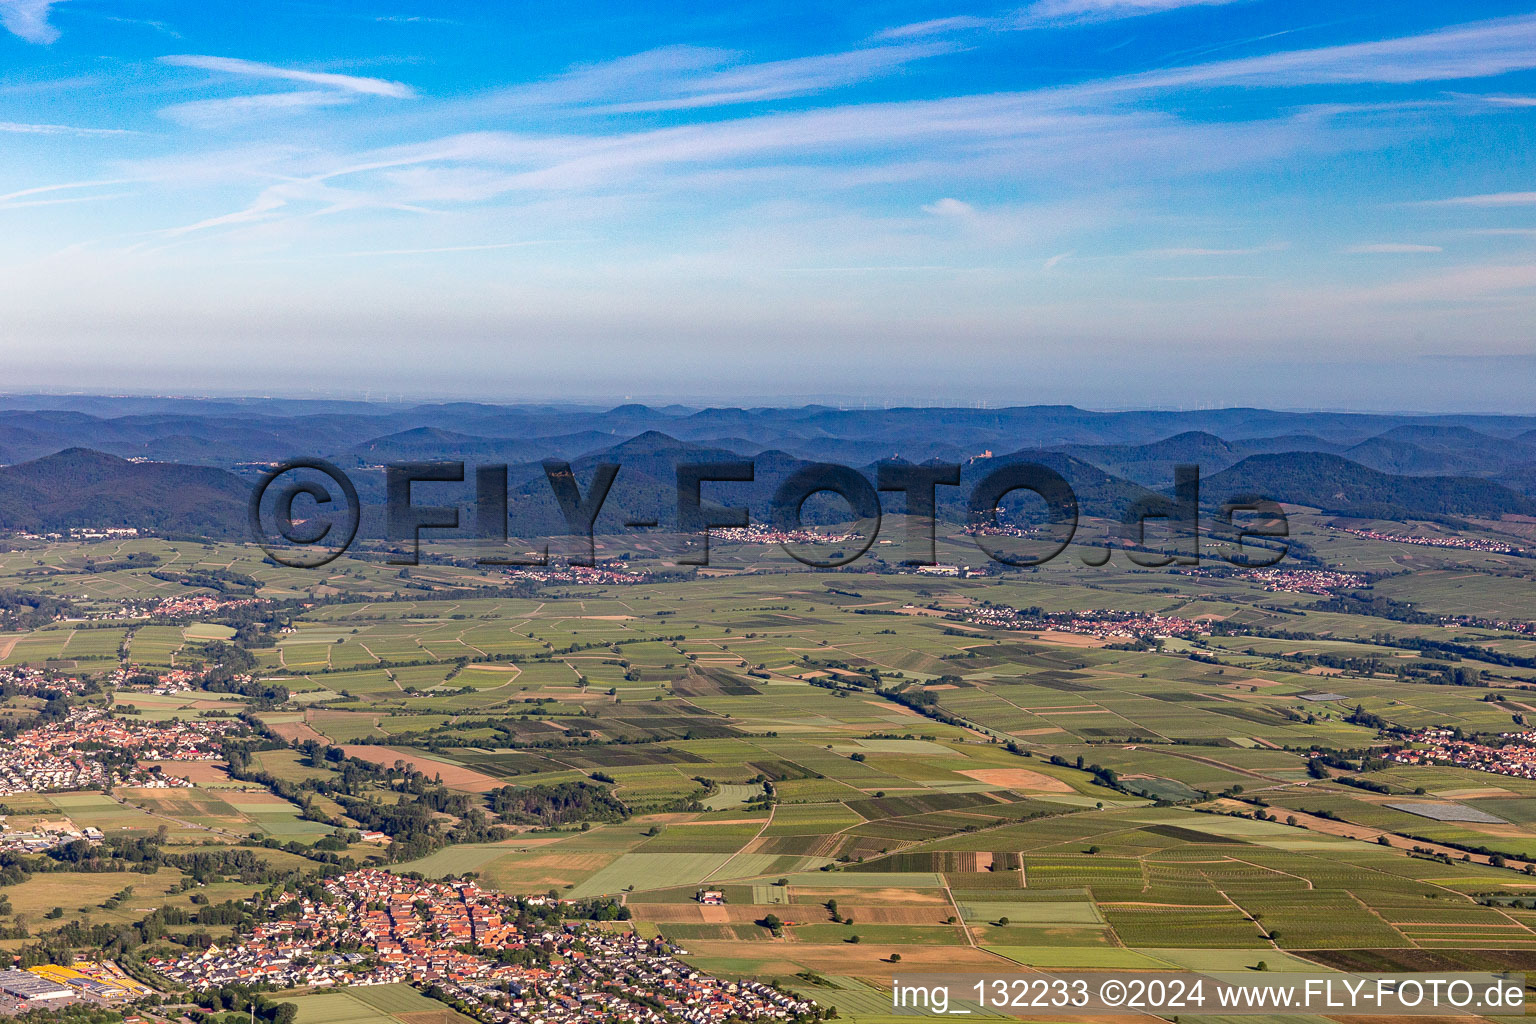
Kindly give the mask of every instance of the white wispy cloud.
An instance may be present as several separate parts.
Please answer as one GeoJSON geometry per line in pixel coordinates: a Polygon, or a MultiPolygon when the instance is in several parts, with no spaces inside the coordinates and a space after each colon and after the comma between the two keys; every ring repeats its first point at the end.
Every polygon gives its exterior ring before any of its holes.
{"type": "Polygon", "coordinates": [[[335,185],[331,181],[340,175],[321,174],[299,179],[291,179],[266,187],[244,208],[153,233],[155,237],[174,239],[222,228],[236,227],[270,221],[282,214],[294,214],[296,210],[308,217],[322,217],[348,211],[384,209],[416,213],[430,213],[427,209],[377,192],[335,185]]]}
{"type": "MultiPolygon", "coordinates": [[[[1209,87],[1289,87],[1332,84],[1400,84],[1471,79],[1536,68],[1536,15],[1522,15],[1452,26],[1415,35],[1190,64],[1100,79],[1038,91],[1043,102],[1086,102],[1095,97],[1209,87]]],[[[1185,7],[1239,2],[1235,0],[1042,0],[1013,14],[990,19],[968,17],[946,18],[888,29],[880,35],[890,38],[933,36],[979,28],[1001,31],[1033,28],[1064,21],[1100,20],[1185,7]]],[[[1520,107],[1536,104],[1536,98],[1521,96],[1461,97],[1497,105],[1520,107]]],[[[1275,38],[1284,32],[1258,38],[1275,38]]]]}
{"type": "Polygon", "coordinates": [[[126,17],[111,15],[101,15],[105,20],[115,23],[133,25],[148,28],[174,39],[182,39],[183,35],[166,22],[157,20],[126,17]]]}
{"type": "Polygon", "coordinates": [[[1439,206],[1489,207],[1501,207],[1531,205],[1536,204],[1536,191],[1528,192],[1510,192],[1483,194],[1454,197],[1428,201],[1420,205],[1439,206]]]}
{"type": "Polygon", "coordinates": [[[134,194],[129,192],[114,192],[80,196],[69,196],[40,199],[8,201],[0,200],[0,210],[7,210],[25,208],[75,204],[108,200],[122,198],[134,194]]]}
{"type": "MultiPolygon", "coordinates": [[[[259,172],[232,157],[220,180],[235,190],[283,178],[236,208],[173,230],[183,234],[346,210],[418,210],[542,195],[601,197],[642,190],[651,196],[791,184],[801,188],[846,188],[901,181],[930,180],[934,197],[970,178],[1070,182],[1074,190],[1113,180],[1142,182],[1150,175],[1185,176],[1361,145],[1362,132],[1337,120],[1360,107],[1316,106],[1250,120],[1191,119],[1121,99],[1143,92],[1220,83],[1298,84],[1336,74],[1419,81],[1536,60],[1536,46],[1521,55],[1500,40],[1536,34],[1536,18],[1519,18],[1440,30],[1413,37],[1198,65],[1027,92],[842,105],[747,115],[633,132],[606,124],[589,131],[461,131],[361,152],[322,152],[312,143],[301,152],[258,157],[259,172]]],[[[743,64],[738,54],[698,47],[669,47],[593,65],[487,97],[439,104],[405,126],[486,123],[487,109],[644,110],[741,102],[744,98],[807,94],[876,76],[954,46],[926,44],[879,46],[785,61],[743,64]]],[[[325,96],[398,95],[399,83],[284,69],[225,58],[180,57],[173,63],[265,77],[319,76],[317,88],[301,92],[184,104],[171,116],[214,119],[233,110],[329,104],[325,96]],[[334,80],[366,84],[342,90],[334,80]]],[[[1138,255],[1167,259],[1248,255],[1277,248],[1186,247],[1152,250],[1138,255]]],[[[929,214],[963,216],[966,208],[959,199],[939,199],[925,208],[929,214]]]]}
{"type": "Polygon", "coordinates": [[[1412,36],[1291,51],[1127,75],[1076,88],[1086,91],[1121,92],[1217,86],[1262,86],[1281,87],[1328,84],[1371,83],[1401,84],[1487,77],[1536,67],[1536,15],[1525,15],[1449,27],[1412,36]]]}
{"type": "Polygon", "coordinates": [[[1031,27],[1039,25],[1101,22],[1164,12],[1187,7],[1226,5],[1237,0],[1040,0],[1020,10],[1011,20],[1018,27],[1031,27]]]}
{"type": "MultiPolygon", "coordinates": [[[[320,154],[262,150],[243,160],[238,152],[137,166],[137,173],[165,181],[214,176],[237,187],[256,178],[285,179],[245,208],[202,220],[179,231],[206,231],[273,217],[292,217],[316,205],[338,209],[335,195],[304,192],[296,183],[342,183],[352,205],[420,209],[423,204],[484,202],[511,195],[557,194],[594,196],[632,189],[698,195],[701,189],[739,189],[743,184],[825,188],[867,187],[871,184],[967,176],[1053,179],[1069,171],[1080,187],[1086,172],[1100,178],[1128,175],[1141,182],[1155,169],[1181,176],[1296,154],[1319,129],[1313,120],[1289,118],[1258,124],[1189,123],[1168,114],[1140,109],[1090,113],[1051,109],[1034,94],[1005,94],[936,100],[849,105],[615,134],[542,134],[502,131],[468,132],[352,154],[320,154]],[[823,156],[839,157],[835,165],[820,165],[823,156]]],[[[962,201],[934,202],[929,213],[963,215],[962,201]]],[[[986,218],[969,218],[978,228],[986,218]]]]}
{"type": "Polygon", "coordinates": [[[206,124],[223,122],[232,118],[289,113],[313,108],[346,104],[354,101],[357,94],[323,90],[305,90],[288,92],[259,94],[188,102],[169,106],[160,110],[161,116],[185,124],[206,124]]]}
{"type": "Polygon", "coordinates": [[[1491,105],[1522,108],[1529,107],[1536,107],[1536,96],[1502,95],[1484,94],[1472,98],[1491,105]]]}
{"type": "Polygon", "coordinates": [[[923,211],[932,215],[950,217],[966,217],[975,215],[975,209],[969,204],[955,198],[943,198],[934,203],[922,206],[923,211]]]}
{"type": "Polygon", "coordinates": [[[68,182],[28,188],[0,195],[0,210],[4,210],[94,202],[120,198],[131,193],[121,192],[89,192],[85,194],[74,194],[84,191],[126,184],[126,179],[68,182]]]}
{"type": "Polygon", "coordinates": [[[49,21],[50,8],[64,0],[0,0],[0,25],[13,34],[32,43],[43,44],[51,43],[59,38],[60,32],[49,21]]]}
{"type": "Polygon", "coordinates": [[[1434,245],[1409,243],[1365,243],[1347,247],[1342,251],[1349,254],[1409,254],[1438,253],[1443,251],[1442,247],[1434,245]]]}
{"type": "Polygon", "coordinates": [[[999,16],[987,17],[966,15],[945,17],[891,27],[877,34],[876,38],[885,39],[915,38],[981,30],[1003,32],[1060,27],[1111,21],[1165,12],[1190,7],[1224,6],[1241,0],[1039,0],[999,16]]]}
{"type": "Polygon", "coordinates": [[[65,191],[120,185],[126,183],[124,179],[69,182],[28,188],[0,195],[0,203],[6,204],[36,196],[65,191]]]}
{"type": "Polygon", "coordinates": [[[937,35],[953,32],[998,27],[998,19],[974,16],[952,16],[891,27],[878,33],[876,38],[885,39],[913,38],[937,35]]]}
{"type": "Polygon", "coordinates": [[[577,67],[554,79],[502,91],[492,101],[503,107],[554,106],[583,107],[602,114],[702,108],[811,95],[895,74],[914,62],[958,51],[958,45],[943,40],[866,47],[854,50],[767,62],[747,62],[735,51],[685,45],[668,46],[604,62],[577,67]]]}
{"type": "Polygon", "coordinates": [[[1140,111],[1104,114],[1040,111],[1029,95],[999,95],[901,103],[852,105],[605,136],[542,136],[502,132],[469,133],[419,145],[397,147],[365,157],[350,173],[389,167],[434,164],[502,166],[512,173],[504,188],[570,190],[603,187],[670,169],[743,166],[768,167],[828,154],[863,158],[867,164],[844,169],[819,167],[812,172],[821,182],[903,180],[949,174],[974,167],[978,173],[1043,172],[1100,161],[1104,172],[1154,154],[1163,162],[1173,155],[1191,169],[1229,160],[1247,161],[1290,150],[1284,125],[1270,127],[1278,138],[1262,137],[1249,126],[1190,125],[1163,114],[1140,111]],[[904,155],[962,143],[978,148],[974,166],[966,155],[951,152],[943,163],[904,155]]]}
{"type": "Polygon", "coordinates": [[[380,23],[407,24],[423,24],[462,25],[463,22],[453,19],[432,16],[412,15],[382,15],[374,17],[374,21],[380,23]]]}
{"type": "Polygon", "coordinates": [[[130,130],[122,129],[88,128],[65,125],[9,122],[0,122],[0,133],[44,135],[64,135],[86,137],[121,136],[138,134],[130,130]]]}
{"type": "Polygon", "coordinates": [[[347,93],[404,99],[415,98],[415,90],[403,83],[381,79],[340,74],[300,70],[236,58],[199,55],[168,55],[158,59],[166,64],[238,76],[296,82],[347,93]]]}

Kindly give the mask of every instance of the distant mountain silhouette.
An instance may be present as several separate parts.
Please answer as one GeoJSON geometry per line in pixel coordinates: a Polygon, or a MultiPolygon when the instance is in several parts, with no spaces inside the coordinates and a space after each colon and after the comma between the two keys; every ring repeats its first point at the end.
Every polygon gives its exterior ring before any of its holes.
{"type": "Polygon", "coordinates": [[[1236,443],[1248,454],[1269,454],[1283,452],[1293,452],[1316,451],[1337,454],[1342,452],[1346,446],[1320,438],[1310,434],[1289,434],[1271,437],[1245,438],[1236,443]]]}
{"type": "Polygon", "coordinates": [[[137,463],[90,449],[72,448],[43,458],[0,469],[0,528],[54,531],[83,526],[129,526],[176,534],[236,536],[246,532],[246,510],[251,484],[220,469],[164,463],[137,463]]]}
{"type": "MultiPolygon", "coordinates": [[[[262,464],[302,456],[326,457],[350,473],[364,501],[363,536],[376,536],[385,486],[378,465],[403,461],[461,461],[467,464],[460,508],[472,510],[472,469],[495,462],[509,465],[509,510],[534,534],[564,527],[540,462],[550,458],[569,461],[583,488],[600,461],[623,465],[598,527],[622,532],[630,519],[656,519],[664,530],[675,522],[677,463],[755,459],[758,479],[750,483],[706,484],[704,498],[752,508],[754,521],[766,521],[777,483],[806,462],[825,461],[853,467],[873,482],[881,461],[960,463],[965,485],[938,489],[940,515],[961,520],[974,481],[1009,462],[1038,462],[1057,470],[1072,483],[1085,516],[1116,517],[1150,490],[1166,492],[1177,464],[1199,465],[1208,501],[1221,486],[1356,514],[1496,514],[1527,510],[1536,491],[1536,416],[1358,414],[1251,409],[1103,412],[1062,405],[997,408],[767,408],[551,404],[510,406],[475,402],[417,404],[322,400],[130,398],[0,395],[0,465],[0,528],[127,523],[179,532],[242,536],[246,488],[262,464]]],[[[840,502],[814,502],[810,516],[837,516],[840,502]]],[[[901,499],[888,494],[882,504],[893,511],[901,499]]]]}
{"type": "MultiPolygon", "coordinates": [[[[693,444],[653,430],[620,443],[570,461],[583,495],[599,463],[618,463],[621,467],[598,521],[598,531],[622,532],[626,521],[655,519],[663,530],[674,527],[677,504],[677,466],[686,463],[751,461],[756,472],[752,482],[707,483],[701,488],[705,502],[749,507],[753,523],[770,522],[775,492],[785,479],[811,461],[774,448],[746,455],[726,449],[693,444]]],[[[962,522],[967,518],[969,496],[975,484],[991,472],[1014,463],[1037,463],[1057,471],[1072,485],[1083,515],[1118,516],[1136,500],[1152,495],[1149,490],[1070,455],[1055,451],[1027,449],[962,464],[961,487],[937,487],[938,515],[947,521],[962,522]]],[[[517,535],[560,532],[563,522],[541,465],[529,464],[510,471],[509,515],[517,535]]],[[[817,509],[807,505],[804,522],[815,525],[847,520],[847,506],[839,499],[830,497],[817,509]]],[[[878,475],[878,462],[852,467],[874,486],[878,475]]],[[[880,501],[886,512],[903,511],[900,495],[885,494],[880,501]]]]}
{"type": "Polygon", "coordinates": [[[1486,479],[1445,476],[1408,476],[1383,473],[1333,454],[1295,452],[1254,456],[1202,481],[1202,501],[1214,505],[1237,495],[1254,494],[1285,503],[1316,507],[1325,511],[1387,519],[1419,516],[1529,514],[1536,512],[1536,501],[1486,479]]]}
{"type": "MultiPolygon", "coordinates": [[[[703,501],[749,507],[754,522],[766,522],[772,489],[783,475],[801,462],[782,453],[763,453],[749,457],[728,449],[690,443],[654,430],[568,461],[581,493],[585,496],[598,464],[615,463],[621,466],[597,521],[597,531],[622,535],[628,522],[654,521],[663,532],[676,528],[677,468],[680,464],[727,462],[754,459],[757,476],[753,482],[702,485],[703,501]]],[[[564,531],[564,521],[540,461],[509,469],[509,515],[513,534],[522,537],[555,535],[564,531]]]]}
{"type": "Polygon", "coordinates": [[[1136,501],[1153,496],[1154,492],[1134,482],[1109,472],[1092,463],[1060,451],[1040,449],[1022,449],[988,459],[978,459],[963,467],[961,488],[940,488],[940,512],[953,508],[948,517],[962,522],[965,517],[961,510],[968,501],[972,488],[988,474],[1010,464],[1027,463],[1041,465],[1058,473],[1071,485],[1082,515],[1117,519],[1136,501]]]}
{"type": "Polygon", "coordinates": [[[409,461],[460,461],[476,464],[506,464],[523,463],[548,458],[568,458],[614,443],[614,435],[590,431],[552,437],[520,438],[489,437],[462,433],[438,427],[418,427],[370,439],[338,453],[335,460],[339,466],[372,465],[409,461]]]}
{"type": "Polygon", "coordinates": [[[1145,486],[1156,487],[1172,483],[1174,466],[1181,464],[1197,465],[1203,474],[1213,473],[1229,467],[1253,452],[1241,444],[1234,444],[1212,434],[1201,431],[1187,431],[1159,441],[1143,445],[1080,445],[1067,447],[1062,450],[1103,469],[1145,486]]]}
{"type": "Polygon", "coordinates": [[[1495,478],[1501,484],[1524,495],[1536,497],[1536,461],[1513,464],[1495,478]]]}
{"type": "Polygon", "coordinates": [[[1465,427],[1428,425],[1409,425],[1395,428],[1347,449],[1342,454],[1351,460],[1385,472],[1414,475],[1491,475],[1516,462],[1536,459],[1536,443],[1514,439],[1496,438],[1465,427]]]}
{"type": "Polygon", "coordinates": [[[0,463],[9,464],[28,460],[56,450],[58,447],[47,434],[30,429],[13,422],[0,422],[0,463]]]}
{"type": "MultiPolygon", "coordinates": [[[[982,453],[1042,449],[1067,450],[1116,474],[1151,483],[1154,466],[1192,454],[1209,471],[1218,465],[1216,447],[1176,451],[1201,433],[1230,445],[1232,458],[1277,451],[1340,451],[1375,438],[1451,454],[1461,430],[1475,436],[1460,449],[1475,457],[1480,437],[1506,440],[1529,446],[1536,435],[1536,416],[1420,416],[1276,411],[1246,408],[1201,410],[1104,412],[1057,405],[998,408],[835,408],[821,404],[789,408],[695,408],[630,404],[609,408],[563,404],[509,406],[470,402],[411,404],[323,400],[128,398],[0,395],[0,462],[17,463],[76,446],[123,456],[228,467],[306,455],[376,464],[396,446],[412,458],[521,461],[593,451],[653,429],[690,444],[744,451],[779,449],[800,458],[866,465],[882,458],[967,460],[982,453]],[[1091,456],[1077,446],[1154,446],[1148,453],[1104,451],[1091,456]]],[[[1382,453],[1379,468],[1407,471],[1426,464],[1419,453],[1382,453]]],[[[1494,472],[1468,464],[1444,469],[1457,474],[1494,472]]],[[[1506,461],[1531,461],[1535,453],[1506,461]]]]}

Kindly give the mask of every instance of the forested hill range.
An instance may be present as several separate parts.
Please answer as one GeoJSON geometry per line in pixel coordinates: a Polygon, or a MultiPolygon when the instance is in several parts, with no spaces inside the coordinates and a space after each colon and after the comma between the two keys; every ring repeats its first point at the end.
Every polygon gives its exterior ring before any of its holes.
{"type": "Polygon", "coordinates": [[[233,467],[242,462],[286,458],[301,450],[373,462],[481,447],[507,462],[578,456],[653,430],[690,443],[751,452],[778,448],[803,458],[860,464],[895,456],[918,462],[933,458],[960,462],[987,449],[1058,448],[1131,478],[1140,478],[1116,468],[1151,458],[1116,447],[1166,444],[1168,458],[1197,454],[1202,464],[1218,458],[1211,438],[1228,443],[1227,466],[1250,454],[1300,450],[1327,451],[1387,472],[1488,474],[1477,455],[1496,460],[1498,467],[1536,460],[1536,416],[1366,414],[1235,409],[1101,412],[1069,407],[839,409],[823,406],[754,409],[629,405],[606,407],[573,405],[405,404],[267,399],[207,399],[0,395],[0,463],[15,463],[79,445],[127,457],[233,467]],[[1396,452],[1390,465],[1376,451],[1377,446],[1396,452]],[[1374,438],[1383,438],[1383,445],[1353,449],[1374,438]]]}
{"type": "Polygon", "coordinates": [[[624,465],[604,515],[652,515],[673,505],[677,462],[753,458],[759,479],[732,492],[764,515],[776,481],[804,461],[837,462],[872,474],[881,460],[960,462],[967,487],[940,490],[942,516],[959,520],[970,483],[1006,462],[1043,462],[1071,480],[1087,515],[1113,516],[1150,491],[1168,492],[1176,464],[1199,465],[1207,504],[1246,493],[1343,514],[1389,519],[1536,515],[1536,416],[1364,414],[1243,409],[1099,412],[1072,407],[839,409],[823,406],[754,409],[629,405],[607,408],[572,405],[394,404],[332,401],[0,396],[0,529],[53,530],[74,526],[133,525],[181,535],[243,536],[250,482],[271,463],[299,456],[326,457],[351,474],[367,503],[382,498],[381,464],[443,460],[510,465],[511,509],[538,530],[558,523],[539,462],[550,458],[570,461],[580,479],[601,461],[624,465]]]}

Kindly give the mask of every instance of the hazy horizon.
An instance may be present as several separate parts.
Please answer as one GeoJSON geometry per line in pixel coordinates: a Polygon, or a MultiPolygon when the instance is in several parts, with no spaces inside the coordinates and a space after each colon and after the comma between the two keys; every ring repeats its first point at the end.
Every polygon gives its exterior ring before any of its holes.
{"type": "Polygon", "coordinates": [[[1026,394],[1005,402],[982,399],[926,400],[882,399],[851,394],[734,395],[671,393],[562,393],[557,395],[480,393],[470,389],[447,392],[363,388],[238,390],[230,387],[182,390],[22,387],[0,391],[0,402],[17,402],[15,408],[27,408],[34,399],[39,409],[69,399],[133,402],[137,401],[347,403],[385,407],[436,406],[458,404],[514,407],[544,407],[601,412],[636,404],[659,410],[674,406],[696,411],[709,409],[786,410],[828,406],[842,411],[916,409],[981,411],[1038,407],[1071,407],[1085,412],[1109,414],[1139,412],[1191,413],[1241,409],[1303,414],[1347,414],[1414,417],[1536,417],[1530,408],[1416,407],[1405,405],[1358,406],[1338,405],[1289,405],[1236,402],[1098,403],[1085,394],[1081,400],[1035,400],[1026,394]]]}

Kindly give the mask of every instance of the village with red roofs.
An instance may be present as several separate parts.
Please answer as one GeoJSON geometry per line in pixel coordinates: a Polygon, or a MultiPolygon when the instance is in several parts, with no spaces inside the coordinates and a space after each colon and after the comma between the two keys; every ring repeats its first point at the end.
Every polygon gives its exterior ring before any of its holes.
{"type": "Polygon", "coordinates": [[[231,947],[215,947],[174,960],[152,960],[148,963],[167,978],[195,990],[230,985],[323,988],[408,982],[474,1007],[483,1020],[495,1022],[657,1022],[675,1018],[694,1024],[729,1021],[810,1020],[820,1016],[815,1004],[761,983],[725,981],[709,976],[672,957],[673,949],[663,939],[642,939],[632,929],[608,930],[592,922],[562,919],[560,908],[571,903],[545,897],[521,898],[484,889],[472,880],[429,882],[377,869],[362,869],[326,880],[317,893],[286,892],[262,908],[266,919],[231,947]]]}

